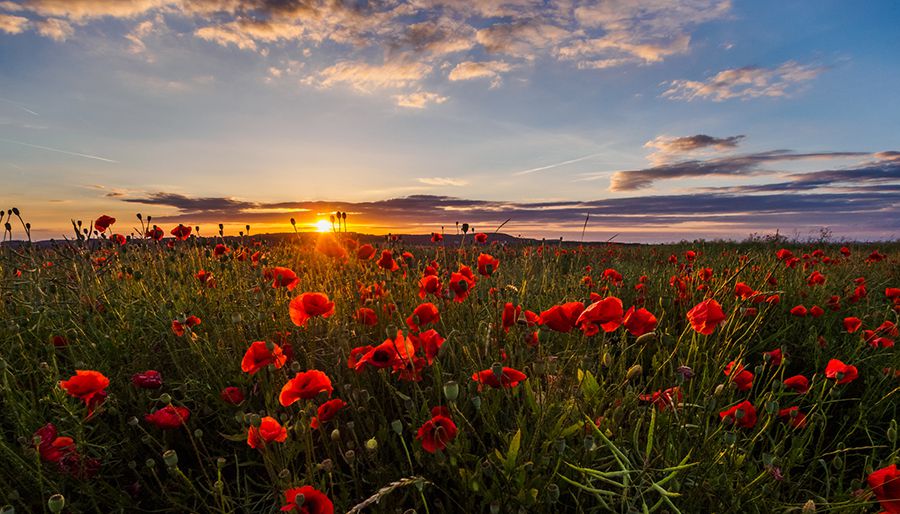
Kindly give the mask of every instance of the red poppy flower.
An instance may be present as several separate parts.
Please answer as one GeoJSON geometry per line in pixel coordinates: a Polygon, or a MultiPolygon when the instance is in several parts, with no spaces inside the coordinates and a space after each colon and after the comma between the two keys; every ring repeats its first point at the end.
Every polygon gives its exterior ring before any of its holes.
{"type": "Polygon", "coordinates": [[[168,405],[150,414],[145,415],[144,420],[160,429],[175,429],[183,426],[190,416],[190,411],[185,407],[168,405]]]}
{"type": "Polygon", "coordinates": [[[328,318],[334,314],[334,302],[330,301],[327,295],[318,292],[312,293],[307,292],[291,300],[289,305],[290,317],[293,323],[298,326],[305,326],[309,318],[322,316],[324,318],[328,318]]]}
{"type": "Polygon", "coordinates": [[[183,336],[185,333],[187,328],[193,327],[201,324],[201,320],[197,317],[192,315],[185,318],[183,322],[176,319],[172,321],[171,328],[174,334],[179,337],[183,336]]]}
{"type": "Polygon", "coordinates": [[[110,238],[111,241],[120,246],[124,246],[126,244],[127,240],[125,236],[121,234],[113,234],[110,238]]]}
{"type": "Polygon", "coordinates": [[[142,373],[136,373],[131,378],[133,385],[139,388],[150,389],[156,389],[162,387],[162,376],[157,370],[148,370],[142,373]]]}
{"type": "Polygon", "coordinates": [[[784,249],[779,249],[776,254],[776,258],[781,261],[795,257],[794,256],[794,255],[790,250],[784,249]]]}
{"type": "Polygon", "coordinates": [[[287,438],[287,430],[273,417],[267,416],[262,418],[259,427],[250,426],[248,430],[247,443],[251,448],[257,449],[273,442],[284,442],[287,438]]]}
{"type": "Polygon", "coordinates": [[[454,293],[454,302],[463,302],[468,296],[475,285],[475,281],[470,269],[464,266],[460,268],[460,271],[451,274],[449,287],[454,293]],[[465,272],[467,269],[468,273],[465,272]]]}
{"type": "Polygon", "coordinates": [[[687,318],[695,331],[704,335],[711,335],[719,324],[725,321],[726,317],[719,303],[713,299],[708,299],[694,306],[687,314],[687,318]]]}
{"type": "Polygon", "coordinates": [[[433,453],[439,450],[445,449],[448,443],[452,441],[457,436],[458,430],[456,425],[449,417],[442,415],[436,415],[422,425],[418,430],[416,439],[421,441],[423,449],[429,453],[433,453]]]}
{"type": "Polygon", "coordinates": [[[788,389],[796,392],[801,394],[805,394],[809,389],[809,379],[802,375],[795,375],[784,380],[783,385],[788,389]]]}
{"type": "Polygon", "coordinates": [[[156,241],[158,241],[162,239],[164,235],[164,231],[158,226],[154,225],[151,229],[149,229],[145,232],[145,236],[156,241]]]}
{"type": "Polygon", "coordinates": [[[299,279],[294,271],[285,267],[275,267],[268,270],[268,272],[273,280],[272,288],[286,287],[290,292],[298,285],[299,279]]]}
{"type": "Polygon", "coordinates": [[[571,331],[576,325],[585,309],[582,302],[569,302],[561,305],[556,305],[541,313],[539,323],[546,326],[552,330],[564,333],[571,331]]]}
{"type": "Polygon", "coordinates": [[[743,428],[751,428],[756,425],[757,417],[757,413],[755,408],[750,402],[746,400],[719,413],[720,417],[723,421],[727,419],[736,426],[743,428]]]}
{"type": "Polygon", "coordinates": [[[369,260],[373,258],[377,250],[370,244],[365,244],[360,246],[357,250],[357,260],[369,260]]]}
{"type": "Polygon", "coordinates": [[[825,311],[820,307],[816,305],[814,305],[809,309],[808,314],[814,318],[817,318],[823,315],[825,311]]]}
{"type": "Polygon", "coordinates": [[[285,493],[285,499],[286,505],[281,507],[281,511],[290,512],[297,512],[301,514],[334,514],[334,508],[332,502],[326,495],[310,486],[303,486],[301,487],[288,489],[285,493]],[[297,506],[297,497],[302,495],[303,499],[302,506],[297,506]]]}
{"type": "Polygon", "coordinates": [[[797,305],[790,310],[790,314],[796,317],[804,317],[809,313],[806,307],[802,305],[797,305]]]}
{"type": "Polygon", "coordinates": [[[431,238],[432,243],[437,243],[443,241],[443,235],[439,233],[435,232],[433,232],[431,238]]]}
{"type": "Polygon", "coordinates": [[[835,379],[837,384],[843,384],[848,383],[858,378],[858,371],[856,367],[851,365],[848,365],[837,359],[831,359],[827,364],[825,372],[827,378],[835,379]]]}
{"type": "Polygon", "coordinates": [[[311,370],[298,373],[282,387],[279,397],[280,405],[288,406],[301,399],[311,399],[324,392],[331,396],[333,389],[330,379],[326,374],[318,370],[311,370]]]}
{"type": "Polygon", "coordinates": [[[484,233],[476,233],[474,237],[475,241],[478,243],[482,244],[486,243],[488,239],[488,235],[484,233]]]}
{"type": "Polygon", "coordinates": [[[895,299],[900,298],[900,288],[896,287],[887,287],[885,290],[885,296],[889,299],[895,299]]]}
{"type": "Polygon", "coordinates": [[[754,294],[754,290],[749,286],[742,282],[740,282],[735,285],[735,296],[739,297],[742,299],[746,299],[754,294]]]}
{"type": "Polygon", "coordinates": [[[411,315],[406,319],[406,323],[409,328],[414,331],[419,331],[422,326],[434,323],[440,320],[440,315],[436,306],[432,303],[422,303],[416,307],[411,315]]]}
{"type": "Polygon", "coordinates": [[[774,366],[781,366],[783,359],[783,354],[781,349],[776,349],[771,351],[763,352],[764,359],[768,359],[768,362],[774,366]]]}
{"type": "MultiPolygon", "coordinates": [[[[408,360],[415,352],[415,348],[411,340],[404,336],[403,332],[398,330],[397,335],[395,339],[388,339],[379,345],[374,347],[366,347],[370,349],[357,360],[353,367],[358,371],[368,365],[379,369],[389,367],[402,366],[403,362],[408,360]]],[[[351,351],[351,360],[354,354],[351,351]]]]}
{"type": "Polygon", "coordinates": [[[798,409],[800,407],[794,406],[778,410],[778,417],[786,421],[794,428],[803,428],[807,425],[806,415],[798,409]]]}
{"type": "Polygon", "coordinates": [[[499,265],[499,260],[488,254],[481,253],[477,260],[477,266],[479,274],[483,276],[491,276],[497,269],[499,265]]]}
{"type": "Polygon", "coordinates": [[[619,298],[611,296],[602,299],[593,303],[583,310],[576,321],[576,325],[580,327],[586,336],[590,336],[599,332],[598,326],[603,328],[604,332],[611,332],[617,329],[623,323],[623,306],[622,302],[619,298]]]}
{"type": "Polygon", "coordinates": [[[481,384],[484,384],[494,388],[511,388],[516,386],[521,382],[525,381],[528,377],[522,372],[512,368],[507,367],[503,367],[501,375],[499,379],[491,368],[489,369],[477,372],[472,375],[472,380],[481,384]]]}
{"type": "Polygon", "coordinates": [[[853,317],[848,317],[843,320],[843,325],[845,329],[848,333],[853,333],[857,331],[862,326],[862,322],[859,318],[853,317]]]}
{"type": "Polygon", "coordinates": [[[446,340],[437,331],[431,329],[418,335],[411,335],[409,338],[416,352],[422,348],[425,355],[425,359],[428,365],[431,365],[434,359],[438,354],[441,346],[446,340]]]}
{"type": "Polygon", "coordinates": [[[33,439],[40,439],[36,444],[41,460],[47,462],[56,463],[60,463],[66,455],[75,452],[74,441],[69,437],[58,437],[56,427],[52,423],[48,423],[39,429],[33,434],[33,439]]]}
{"type": "Polygon", "coordinates": [[[91,405],[95,398],[103,398],[106,394],[105,389],[110,383],[109,379],[99,372],[91,370],[76,370],[76,375],[64,381],[60,381],[59,386],[66,391],[68,395],[78,398],[84,401],[86,405],[91,405]]]}
{"type": "Polygon", "coordinates": [[[395,260],[391,251],[389,250],[383,250],[380,259],[376,262],[379,267],[388,271],[397,271],[399,268],[399,266],[395,260]]]}
{"type": "Polygon", "coordinates": [[[826,278],[823,274],[818,271],[815,271],[806,278],[808,286],[822,285],[826,283],[826,278]]]}
{"type": "Polygon", "coordinates": [[[49,338],[51,343],[54,347],[59,348],[68,346],[68,341],[66,337],[61,335],[54,335],[49,338]]]}
{"type": "Polygon", "coordinates": [[[202,284],[209,288],[216,288],[216,282],[213,273],[201,269],[194,277],[202,284]]]}
{"type": "Polygon", "coordinates": [[[506,302],[501,315],[501,324],[504,331],[507,332],[517,321],[521,312],[521,306],[515,306],[510,302],[506,302]]]}
{"type": "Polygon", "coordinates": [[[242,391],[237,387],[231,386],[223,388],[220,394],[221,399],[227,403],[234,405],[238,405],[244,401],[244,395],[242,391]]]}
{"type": "Polygon", "coordinates": [[[867,478],[867,483],[872,489],[881,506],[887,514],[900,514],[900,471],[898,471],[896,463],[892,465],[882,468],[871,473],[867,478]]]}
{"type": "Polygon", "coordinates": [[[368,326],[375,326],[378,322],[378,318],[376,312],[370,308],[362,307],[357,310],[355,316],[356,321],[361,324],[368,326]]]}
{"type": "Polygon", "coordinates": [[[731,377],[731,381],[736,385],[739,391],[745,391],[752,388],[754,376],[752,373],[744,369],[743,365],[738,363],[735,361],[731,361],[724,370],[724,374],[731,377]]]}
{"type": "Polygon", "coordinates": [[[655,330],[658,323],[657,318],[645,308],[636,309],[633,305],[625,314],[623,318],[623,323],[628,332],[637,337],[655,330]]]}
{"type": "Polygon", "coordinates": [[[318,429],[323,424],[333,419],[341,409],[342,409],[347,405],[344,400],[337,398],[328,401],[319,406],[317,410],[317,415],[311,419],[310,427],[313,429],[318,429]]]}
{"type": "Polygon", "coordinates": [[[170,232],[177,240],[182,241],[186,240],[189,236],[192,230],[190,226],[185,226],[180,223],[177,227],[173,228],[170,232]]]}
{"type": "Polygon", "coordinates": [[[102,233],[106,231],[110,226],[116,222],[116,218],[106,215],[102,215],[95,220],[94,228],[98,231],[102,233]]]}
{"type": "Polygon", "coordinates": [[[425,275],[419,281],[419,291],[418,296],[423,300],[428,294],[439,295],[441,287],[440,279],[435,275],[425,275]]]}
{"type": "Polygon", "coordinates": [[[271,351],[268,347],[266,342],[262,341],[257,341],[252,343],[246,352],[242,360],[241,365],[241,370],[252,375],[271,363],[276,369],[280,368],[285,364],[287,359],[284,355],[280,346],[273,343],[271,351]]]}
{"type": "Polygon", "coordinates": [[[678,404],[683,401],[683,394],[681,388],[676,386],[662,391],[655,391],[650,395],[645,394],[639,395],[639,400],[649,402],[656,406],[660,411],[664,411],[668,408],[676,408],[678,404]]]}

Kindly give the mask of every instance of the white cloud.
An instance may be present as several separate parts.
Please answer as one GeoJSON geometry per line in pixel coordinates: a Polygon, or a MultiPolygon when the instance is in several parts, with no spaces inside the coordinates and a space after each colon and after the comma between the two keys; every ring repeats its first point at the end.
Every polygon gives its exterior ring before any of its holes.
{"type": "Polygon", "coordinates": [[[401,107],[421,109],[425,108],[428,104],[441,104],[447,101],[448,97],[440,95],[436,93],[420,91],[406,94],[393,95],[397,105],[401,107]]]}
{"type": "Polygon", "coordinates": [[[668,83],[669,87],[661,96],[676,100],[709,99],[715,101],[720,101],[737,98],[744,99],[764,97],[782,97],[789,96],[805,83],[810,81],[827,69],[823,66],[805,65],[793,61],[789,61],[777,67],[771,68],[752,66],[723,70],[705,81],[677,80],[668,83]]]}
{"type": "Polygon", "coordinates": [[[0,14],[0,31],[10,34],[18,34],[27,30],[29,23],[28,18],[4,14],[0,14]]]}
{"type": "Polygon", "coordinates": [[[417,178],[418,182],[431,186],[445,186],[462,187],[470,184],[467,180],[449,177],[431,177],[429,178],[417,178]]]}

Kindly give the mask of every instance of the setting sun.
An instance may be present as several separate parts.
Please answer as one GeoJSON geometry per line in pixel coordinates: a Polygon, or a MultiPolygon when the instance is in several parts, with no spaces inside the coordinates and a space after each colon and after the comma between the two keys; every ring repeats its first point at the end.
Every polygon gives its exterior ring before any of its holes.
{"type": "Polygon", "coordinates": [[[332,226],[328,220],[322,219],[315,222],[316,231],[322,233],[332,231],[332,226]]]}

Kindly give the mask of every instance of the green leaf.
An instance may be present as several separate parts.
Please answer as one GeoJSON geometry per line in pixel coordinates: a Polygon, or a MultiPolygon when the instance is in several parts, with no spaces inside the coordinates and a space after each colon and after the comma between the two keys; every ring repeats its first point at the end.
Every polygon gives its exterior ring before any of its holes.
{"type": "Polygon", "coordinates": [[[521,429],[519,429],[513,437],[511,441],[507,452],[505,466],[507,473],[511,472],[515,467],[516,461],[518,456],[521,440],[521,429]]]}

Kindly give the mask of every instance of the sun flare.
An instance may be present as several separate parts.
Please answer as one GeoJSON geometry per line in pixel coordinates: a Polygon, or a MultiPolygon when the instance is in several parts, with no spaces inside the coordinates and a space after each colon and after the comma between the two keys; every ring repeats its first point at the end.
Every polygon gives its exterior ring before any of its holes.
{"type": "Polygon", "coordinates": [[[322,233],[331,231],[332,229],[331,223],[328,220],[322,219],[315,222],[316,231],[322,233]]]}

